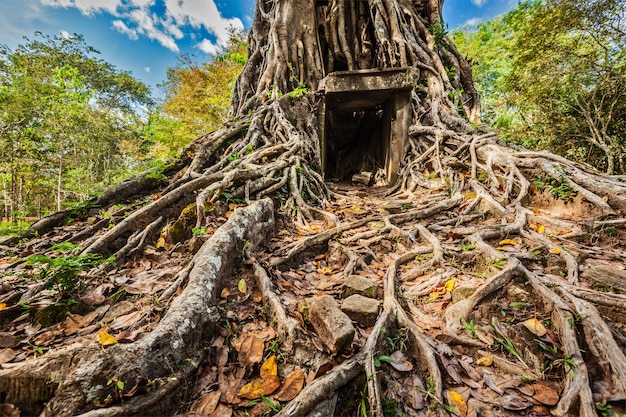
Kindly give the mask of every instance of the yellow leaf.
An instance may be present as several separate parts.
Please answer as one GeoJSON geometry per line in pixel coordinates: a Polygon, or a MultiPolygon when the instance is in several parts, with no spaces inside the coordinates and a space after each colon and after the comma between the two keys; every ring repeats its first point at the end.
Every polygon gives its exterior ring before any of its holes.
{"type": "Polygon", "coordinates": [[[243,397],[250,400],[254,400],[259,398],[263,395],[264,396],[270,395],[280,387],[280,380],[278,376],[274,375],[264,378],[260,378],[253,381],[243,386],[237,395],[240,397],[243,397]]]}
{"type": "Polygon", "coordinates": [[[467,405],[463,397],[458,393],[454,391],[448,391],[447,394],[450,405],[457,408],[457,409],[462,416],[466,416],[467,414],[467,405]]]}
{"type": "Polygon", "coordinates": [[[555,247],[549,249],[550,253],[554,254],[558,254],[557,255],[561,253],[561,250],[559,248],[555,247]]]}
{"type": "Polygon", "coordinates": [[[7,304],[5,303],[0,303],[0,310],[6,309],[7,308],[7,304]]]}
{"type": "Polygon", "coordinates": [[[238,288],[239,292],[244,293],[244,295],[247,291],[247,284],[245,280],[243,279],[241,279],[238,283],[238,288]]]}
{"type": "Polygon", "coordinates": [[[117,342],[116,338],[105,331],[99,331],[98,334],[100,344],[104,347],[105,346],[109,346],[117,344],[117,342]]]}
{"type": "Polygon", "coordinates": [[[499,242],[499,244],[500,246],[505,245],[519,245],[519,242],[516,241],[512,239],[506,239],[499,242]]]}
{"type": "Polygon", "coordinates": [[[485,366],[488,367],[492,365],[494,360],[494,359],[493,355],[487,355],[480,358],[476,361],[477,365],[481,366],[485,366]]]}
{"type": "Polygon", "coordinates": [[[298,395],[304,386],[305,376],[302,370],[297,370],[287,377],[282,387],[275,397],[279,401],[290,401],[298,395]]]}
{"type": "Polygon", "coordinates": [[[260,377],[263,379],[270,376],[276,376],[277,374],[277,369],[276,356],[272,355],[274,356],[269,357],[262,365],[260,371],[260,377]]]}
{"type": "Polygon", "coordinates": [[[328,267],[323,267],[322,269],[323,273],[327,275],[331,275],[333,271],[333,269],[328,267]]]}
{"type": "Polygon", "coordinates": [[[475,199],[477,197],[477,193],[475,192],[462,192],[463,197],[469,200],[471,199],[475,199]]]}
{"type": "Polygon", "coordinates": [[[160,237],[157,241],[155,247],[158,249],[163,248],[165,245],[165,239],[162,237],[160,237]]]}
{"type": "Polygon", "coordinates": [[[358,212],[362,209],[359,206],[355,205],[353,207],[352,205],[352,210],[353,210],[357,212],[358,212]]]}
{"type": "Polygon", "coordinates": [[[540,321],[535,318],[532,318],[527,320],[522,323],[528,330],[537,336],[540,337],[544,336],[547,332],[546,328],[545,327],[540,321]]]}
{"type": "Polygon", "coordinates": [[[454,289],[456,282],[456,280],[455,279],[451,279],[446,282],[445,285],[444,285],[447,292],[452,292],[453,288],[454,289]]]}
{"type": "Polygon", "coordinates": [[[537,226],[537,232],[540,234],[544,234],[545,232],[545,226],[540,224],[538,225],[537,226]]]}

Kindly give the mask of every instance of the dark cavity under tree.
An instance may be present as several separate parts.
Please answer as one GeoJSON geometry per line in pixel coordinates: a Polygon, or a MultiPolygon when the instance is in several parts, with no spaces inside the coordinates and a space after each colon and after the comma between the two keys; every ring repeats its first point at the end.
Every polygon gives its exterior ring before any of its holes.
{"type": "MultiPolygon", "coordinates": [[[[6,400],[26,409],[40,403],[46,416],[113,416],[164,412],[172,403],[167,401],[203,360],[202,341],[213,330],[215,299],[243,255],[257,282],[284,347],[294,366],[311,366],[330,357],[305,350],[308,338],[277,297],[273,280],[284,267],[296,267],[301,260],[331,249],[343,254],[345,275],[371,270],[385,240],[397,254],[384,273],[383,309],[366,340],[349,359],[339,360],[329,373],[314,380],[277,415],[302,416],[362,375],[367,388],[363,398],[371,415],[384,416],[383,393],[388,396],[391,384],[377,367],[388,331],[404,329],[407,357],[416,365],[413,371],[424,383],[424,396],[436,406],[405,412],[448,415],[444,403],[459,407],[445,393],[464,380],[451,363],[470,377],[481,368],[475,363],[479,349],[510,344],[513,337],[498,320],[490,320],[492,342],[472,332],[469,324],[483,320],[522,287],[527,301],[549,324],[556,352],[554,361],[562,363],[558,400],[550,404],[553,416],[596,416],[595,401],[626,400],[625,336],[613,328],[626,304],[622,272],[607,267],[592,278],[616,292],[603,293],[584,284],[578,268],[585,259],[599,257],[589,233],[608,228],[623,237],[626,188],[622,182],[552,154],[506,147],[494,133],[478,125],[480,107],[468,64],[445,35],[439,0],[401,0],[325,1],[259,0],[249,40],[249,59],[237,83],[231,107],[232,121],[212,133],[197,139],[173,164],[118,185],[89,203],[100,208],[158,191],[159,197],[139,205],[108,230],[109,219],[96,218],[85,230],[50,231],[69,218],[76,222],[89,211],[65,211],[40,221],[22,236],[18,251],[44,252],[50,246],[40,239],[66,232],[64,239],[81,244],[82,254],[115,254],[117,263],[144,256],[145,247],[189,212],[195,202],[194,226],[203,229],[211,215],[209,210],[225,198],[245,200],[248,206],[239,209],[198,249],[192,249],[194,238],[182,241],[194,255],[159,300],[169,307],[151,332],[133,343],[110,346],[71,346],[0,370],[0,392],[6,400]],[[329,76],[373,76],[377,74],[403,74],[409,116],[399,162],[387,186],[369,190],[373,197],[403,202],[400,214],[366,210],[356,219],[332,212],[332,202],[350,197],[324,180],[333,174],[343,180],[365,168],[364,155],[353,152],[335,162],[335,173],[326,169],[333,144],[323,139],[324,130],[355,128],[333,121],[331,117],[384,118],[387,110],[380,101],[357,107],[358,95],[349,97],[353,107],[333,115],[321,111],[329,76]],[[415,321],[426,321],[419,300],[453,276],[462,277],[458,262],[471,269],[481,263],[490,274],[472,295],[447,307],[436,339],[423,334],[415,321]],[[543,186],[559,195],[575,196],[592,218],[583,223],[527,208],[543,186]],[[269,254],[263,254],[265,239],[277,234],[276,222],[289,229],[322,221],[325,227],[269,254]],[[161,382],[120,404],[94,409],[93,402],[115,392],[112,376],[129,387],[161,382]],[[536,273],[549,257],[561,274],[536,273]],[[409,285],[435,268],[444,268],[416,287],[409,285]],[[374,231],[366,228],[371,221],[381,223],[374,231]],[[507,245],[525,250],[502,250],[507,245]],[[424,254],[428,261],[416,262],[424,254]]],[[[516,339],[519,362],[496,355],[497,371],[541,381],[538,347],[529,337],[516,339]]],[[[529,410],[506,395],[491,402],[473,398],[467,403],[480,415],[496,415],[507,409],[529,410]]],[[[25,304],[35,299],[33,291],[21,296],[25,304]]],[[[366,168],[379,169],[386,162],[380,159],[366,168]]]]}

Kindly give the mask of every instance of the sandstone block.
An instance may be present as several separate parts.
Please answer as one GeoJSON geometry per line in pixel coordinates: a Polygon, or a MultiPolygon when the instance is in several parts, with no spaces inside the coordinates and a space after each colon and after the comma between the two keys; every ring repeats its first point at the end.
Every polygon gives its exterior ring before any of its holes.
{"type": "Polygon", "coordinates": [[[380,302],[374,299],[355,294],[349,297],[344,300],[341,309],[345,313],[354,321],[365,327],[370,327],[374,325],[378,316],[380,308],[380,302]]]}
{"type": "Polygon", "coordinates": [[[337,352],[343,349],[349,348],[354,338],[355,333],[355,329],[350,318],[342,311],[334,298],[330,296],[323,296],[313,298],[308,301],[309,309],[309,320],[324,345],[333,352],[337,352]]]}
{"type": "Polygon", "coordinates": [[[356,275],[350,275],[344,283],[343,290],[343,298],[351,297],[349,296],[356,294],[363,296],[371,298],[375,298],[378,288],[377,284],[372,280],[368,278],[362,276],[356,275]]]}

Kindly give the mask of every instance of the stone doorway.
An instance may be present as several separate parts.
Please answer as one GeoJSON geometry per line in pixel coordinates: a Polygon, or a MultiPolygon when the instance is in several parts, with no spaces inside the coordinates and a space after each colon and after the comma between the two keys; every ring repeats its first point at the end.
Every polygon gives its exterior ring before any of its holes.
{"type": "Polygon", "coordinates": [[[394,184],[398,177],[398,169],[403,155],[411,120],[410,93],[417,76],[415,69],[400,68],[402,69],[348,71],[331,73],[322,81],[320,89],[324,94],[323,104],[320,109],[320,118],[322,149],[322,166],[327,179],[343,181],[350,181],[355,174],[370,173],[369,184],[382,175],[386,184],[394,184]]]}

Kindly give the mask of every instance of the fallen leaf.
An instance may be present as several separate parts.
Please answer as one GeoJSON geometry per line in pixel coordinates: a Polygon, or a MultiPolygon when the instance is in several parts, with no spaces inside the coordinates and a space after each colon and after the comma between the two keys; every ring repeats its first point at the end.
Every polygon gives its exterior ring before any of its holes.
{"type": "Polygon", "coordinates": [[[143,316],[144,313],[140,311],[136,311],[131,313],[121,316],[117,318],[109,325],[112,330],[119,330],[130,327],[137,323],[143,316]]]}
{"type": "Polygon", "coordinates": [[[282,387],[275,397],[279,401],[290,401],[298,395],[301,391],[304,385],[305,377],[304,373],[300,370],[296,370],[290,375],[286,379],[282,387]]]}
{"type": "Polygon", "coordinates": [[[240,280],[237,287],[239,291],[240,292],[245,294],[247,291],[247,284],[245,280],[244,279],[240,279],[240,280]]]}
{"type": "Polygon", "coordinates": [[[485,355],[477,360],[476,362],[478,366],[485,366],[487,367],[492,366],[494,359],[493,355],[485,355]]]}
{"type": "Polygon", "coordinates": [[[217,408],[210,416],[211,417],[232,417],[233,413],[232,408],[229,407],[223,404],[219,404],[217,408]]]}
{"type": "Polygon", "coordinates": [[[467,412],[467,405],[463,397],[458,393],[454,391],[448,391],[447,394],[448,400],[451,406],[455,407],[459,412],[462,416],[466,416],[467,412]]]}
{"type": "Polygon", "coordinates": [[[113,336],[106,332],[101,330],[98,333],[99,342],[103,347],[117,344],[117,339],[113,336]]]}
{"type": "Polygon", "coordinates": [[[250,400],[254,400],[260,398],[262,395],[265,396],[269,395],[276,391],[280,386],[280,380],[278,376],[274,375],[270,375],[265,378],[260,378],[253,381],[243,386],[237,395],[250,400]]]}
{"type": "Polygon", "coordinates": [[[13,350],[9,348],[5,348],[0,350],[0,364],[8,363],[16,357],[17,353],[13,350]]]}
{"type": "Polygon", "coordinates": [[[7,308],[7,304],[5,303],[0,303],[0,310],[3,310],[7,308]]]}
{"type": "Polygon", "coordinates": [[[523,410],[532,406],[532,403],[524,398],[512,395],[507,395],[502,398],[501,403],[502,407],[508,410],[518,411],[523,410]]]}
{"type": "Polygon", "coordinates": [[[532,385],[535,392],[533,398],[543,404],[547,405],[552,406],[557,404],[559,400],[559,396],[556,390],[552,387],[548,385],[541,383],[537,383],[532,385]]]}
{"type": "Polygon", "coordinates": [[[446,281],[446,282],[444,286],[446,291],[448,292],[452,292],[456,284],[456,280],[454,279],[453,279],[446,281]]]}
{"type": "Polygon", "coordinates": [[[198,412],[202,414],[210,415],[218,406],[221,395],[220,391],[215,391],[208,394],[195,406],[193,411],[198,412]]]}
{"type": "Polygon", "coordinates": [[[539,337],[543,337],[547,332],[546,328],[545,327],[540,321],[535,318],[532,318],[527,320],[522,323],[528,330],[534,334],[539,337]]]}
{"type": "Polygon", "coordinates": [[[263,358],[264,346],[263,339],[259,338],[256,334],[251,334],[242,342],[239,352],[239,360],[242,365],[246,367],[249,365],[261,362],[263,358]]]}
{"type": "Polygon", "coordinates": [[[392,367],[399,371],[403,372],[407,372],[413,370],[413,365],[408,359],[404,353],[400,351],[396,351],[390,355],[392,361],[388,362],[392,367]]]}
{"type": "Polygon", "coordinates": [[[537,232],[540,234],[544,234],[545,232],[545,226],[540,224],[538,224],[537,227],[537,232]]]}
{"type": "Polygon", "coordinates": [[[549,252],[552,254],[557,254],[557,255],[561,253],[561,250],[559,248],[555,247],[551,248],[550,248],[549,252]]]}
{"type": "Polygon", "coordinates": [[[512,239],[505,239],[501,241],[500,241],[498,245],[502,246],[503,245],[515,245],[516,247],[520,243],[512,239]]]}
{"type": "Polygon", "coordinates": [[[156,248],[159,249],[163,248],[165,245],[165,238],[161,237],[157,240],[157,241],[155,245],[156,248]]]}
{"type": "Polygon", "coordinates": [[[276,376],[277,374],[277,369],[276,356],[272,355],[263,363],[260,369],[260,375],[261,379],[272,376],[276,376]]]}

